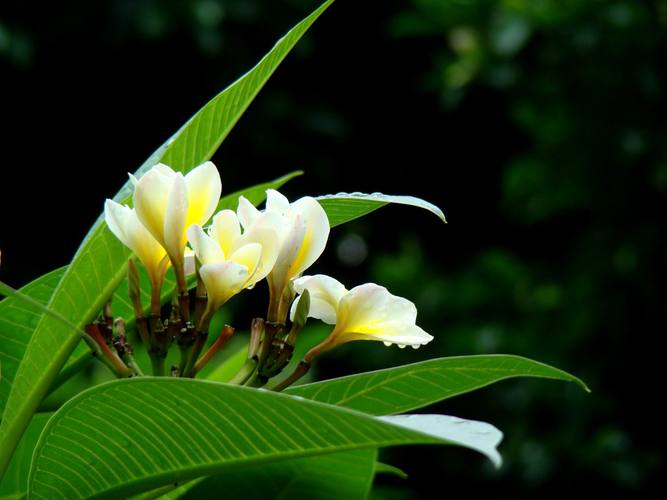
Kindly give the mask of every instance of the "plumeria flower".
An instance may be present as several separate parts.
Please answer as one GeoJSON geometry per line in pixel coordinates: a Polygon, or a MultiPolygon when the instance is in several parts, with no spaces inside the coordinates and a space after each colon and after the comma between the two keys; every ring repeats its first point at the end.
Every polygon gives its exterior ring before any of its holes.
{"type": "Polygon", "coordinates": [[[107,198],[105,205],[105,220],[109,228],[118,239],[135,253],[148,272],[153,290],[159,291],[161,289],[166,271],[169,265],[169,260],[163,246],[153,237],[139,220],[135,210],[107,198]]]}
{"type": "MultiPolygon", "coordinates": [[[[257,224],[271,224],[278,235],[280,246],[279,253],[272,271],[267,277],[274,307],[281,298],[285,289],[289,286],[291,280],[298,277],[314,263],[324,251],[329,235],[330,227],[327,215],[321,205],[313,197],[302,197],[291,204],[285,196],[275,190],[267,190],[266,210],[261,212],[243,196],[239,197],[238,217],[244,229],[249,230],[257,224]],[[272,219],[266,220],[266,214],[274,215],[272,219]]],[[[281,320],[277,311],[272,311],[268,319],[272,321],[281,320]]],[[[286,308],[283,316],[286,316],[286,308]]]]}
{"type": "Polygon", "coordinates": [[[184,254],[187,241],[186,230],[193,224],[203,225],[213,215],[221,194],[221,179],[217,169],[212,162],[206,162],[184,175],[163,164],[156,165],[138,180],[131,175],[135,188],[133,200],[137,216],[142,223],[166,251],[175,269],[180,289],[185,289],[183,270],[184,264],[184,254]]]}
{"type": "MultiPolygon", "coordinates": [[[[372,283],[363,284],[348,291],[340,282],[326,275],[303,276],[293,282],[298,293],[308,290],[310,297],[309,317],[320,319],[326,323],[336,325],[328,338],[316,348],[318,353],[344,343],[355,340],[374,340],[383,341],[386,345],[397,344],[400,348],[410,344],[414,349],[429,342],[434,338],[415,324],[417,313],[415,305],[407,299],[393,295],[385,288],[372,283]]],[[[292,308],[292,317],[297,306],[296,300],[292,308]]]]}
{"type": "Polygon", "coordinates": [[[224,210],[215,215],[208,234],[198,225],[192,225],[187,232],[188,238],[200,264],[199,273],[207,291],[209,312],[214,312],[233,296],[242,290],[253,286],[270,272],[278,256],[279,244],[278,236],[269,224],[258,224],[243,233],[237,216],[232,210],[224,210]]]}

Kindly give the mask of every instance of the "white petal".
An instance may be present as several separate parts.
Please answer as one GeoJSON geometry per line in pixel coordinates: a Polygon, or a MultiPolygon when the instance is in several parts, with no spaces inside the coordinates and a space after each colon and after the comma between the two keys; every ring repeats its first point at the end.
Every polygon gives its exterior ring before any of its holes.
{"type": "Polygon", "coordinates": [[[323,208],[314,198],[308,197],[303,197],[292,204],[290,208],[290,215],[301,217],[306,227],[302,245],[290,268],[290,277],[298,276],[310,267],[320,256],[324,250],[329,236],[330,228],[328,218],[323,208]]]}
{"type": "Polygon", "coordinates": [[[244,229],[248,229],[255,221],[261,213],[252,203],[243,196],[240,196],[237,210],[237,214],[240,222],[244,229]]]}
{"type": "Polygon", "coordinates": [[[339,282],[333,278],[325,275],[316,275],[312,276],[305,276],[294,280],[295,290],[300,294],[307,288],[310,294],[311,303],[308,316],[314,318],[319,319],[328,324],[335,324],[337,319],[337,313],[339,301],[347,292],[346,288],[339,282]]]}
{"type": "Polygon", "coordinates": [[[413,324],[398,322],[385,322],[380,325],[376,325],[372,328],[360,329],[365,331],[358,331],[353,329],[347,330],[342,335],[341,341],[358,340],[375,340],[387,343],[397,344],[399,348],[404,349],[407,345],[416,346],[424,345],[433,340],[433,337],[418,326],[413,324]]]}
{"type": "Polygon", "coordinates": [[[281,241],[276,231],[268,224],[264,225],[263,221],[270,219],[264,216],[270,214],[263,214],[258,221],[235,242],[234,247],[236,249],[241,247],[250,243],[256,243],[260,244],[262,248],[261,259],[252,281],[256,282],[266,277],[272,271],[278,256],[281,247],[280,245],[281,241]]]}
{"type": "Polygon", "coordinates": [[[118,239],[134,252],[146,268],[154,283],[159,285],[166,269],[166,265],[163,261],[166,254],[165,250],[140,222],[134,210],[108,199],[105,203],[105,219],[110,229],[118,239]]]}
{"type": "Polygon", "coordinates": [[[202,265],[225,262],[225,256],[217,242],[206,234],[200,226],[196,225],[191,225],[187,233],[189,242],[202,265]]]}
{"type": "Polygon", "coordinates": [[[221,211],[214,216],[210,230],[211,237],[216,240],[226,255],[231,255],[235,247],[236,242],[241,236],[241,227],[237,215],[231,210],[226,209],[221,211]]]}
{"type": "Polygon", "coordinates": [[[270,189],[266,191],[267,198],[266,201],[266,210],[269,211],[278,213],[282,215],[286,215],[290,208],[290,204],[287,198],[276,190],[270,189]]]}
{"type": "Polygon", "coordinates": [[[245,267],[248,272],[248,283],[243,286],[250,286],[256,282],[254,276],[258,267],[259,267],[262,254],[262,246],[257,243],[250,243],[243,246],[238,249],[231,255],[229,260],[245,267]]]}
{"type": "Polygon", "coordinates": [[[173,176],[164,174],[159,168],[153,168],[141,177],[135,187],[135,191],[133,197],[134,206],[139,219],[142,223],[159,242],[166,246],[164,238],[165,215],[172,186],[173,176]]]}
{"type": "Polygon", "coordinates": [[[220,175],[216,167],[212,162],[208,161],[190,171],[185,177],[187,188],[188,208],[186,225],[197,224],[202,225],[208,221],[213,214],[216,208],[220,198],[222,188],[220,175]]]}
{"type": "Polygon", "coordinates": [[[346,308],[350,323],[367,324],[389,321],[396,321],[415,324],[417,316],[417,310],[415,304],[402,297],[393,295],[385,288],[373,283],[368,283],[353,288],[341,301],[340,308],[346,308]]]}
{"type": "Polygon", "coordinates": [[[369,283],[354,288],[339,301],[338,320],[335,331],[338,343],[354,340],[376,340],[393,343],[403,348],[407,345],[424,345],[434,338],[415,324],[417,312],[413,303],[406,299],[392,295],[385,288],[375,284],[369,283]]]}
{"type": "Polygon", "coordinates": [[[282,241],[280,250],[272,271],[268,277],[270,285],[275,292],[281,292],[287,284],[291,278],[296,277],[291,272],[294,261],[298,257],[306,232],[306,226],[299,215],[292,220],[288,231],[282,241]]]}
{"type": "Polygon", "coordinates": [[[222,305],[230,298],[241,290],[248,279],[248,271],[246,267],[230,261],[202,265],[200,269],[200,275],[205,286],[211,303],[214,309],[218,309],[222,305]]]}
{"type": "Polygon", "coordinates": [[[171,259],[177,262],[182,262],[184,258],[184,251],[187,238],[186,233],[187,226],[186,226],[188,207],[188,199],[186,182],[182,174],[178,171],[172,179],[172,183],[164,218],[164,245],[171,259]]]}

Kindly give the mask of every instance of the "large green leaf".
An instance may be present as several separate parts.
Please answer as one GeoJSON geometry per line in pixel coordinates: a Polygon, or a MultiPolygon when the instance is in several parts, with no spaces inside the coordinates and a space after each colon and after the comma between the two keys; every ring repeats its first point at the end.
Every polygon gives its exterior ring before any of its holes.
{"type": "Polygon", "coordinates": [[[440,208],[422,199],[411,196],[386,195],[381,193],[364,194],[366,193],[339,193],[337,194],[320,196],[316,198],[323,207],[328,216],[331,227],[339,225],[363,216],[388,204],[396,204],[412,206],[424,209],[434,214],[444,222],[446,223],[445,215],[440,208]]]}
{"type": "Polygon", "coordinates": [[[573,382],[588,390],[585,384],[579,379],[559,369],[523,357],[508,355],[476,355],[435,359],[408,365],[365,373],[289,388],[284,392],[333,405],[346,407],[376,415],[389,415],[417,409],[436,402],[478,389],[502,380],[518,377],[534,377],[573,382]]]}
{"type": "MultiPolygon", "coordinates": [[[[32,498],[118,498],[199,477],[221,473],[231,468],[300,457],[405,444],[457,444],[481,451],[497,463],[498,457],[495,447],[502,435],[489,424],[474,422],[464,425],[441,422],[434,428],[420,424],[421,416],[377,418],[350,410],[277,393],[200,380],[141,377],[113,381],[90,389],[67,402],[50,420],[41,436],[33,457],[29,481],[29,493],[32,498]]],[[[433,416],[424,416],[431,423],[433,416]]]]}
{"type": "Polygon", "coordinates": [[[353,500],[364,500],[369,493],[376,470],[377,450],[368,449],[342,453],[334,453],[326,455],[282,461],[235,469],[233,474],[221,474],[196,482],[189,488],[182,490],[180,496],[170,495],[166,498],[192,499],[217,498],[224,492],[225,500],[272,500],[278,498],[282,500],[336,500],[340,499],[353,500]]]}
{"type": "MultiPolygon", "coordinates": [[[[185,172],[210,158],[282,60],[317,18],[333,1],[329,0],[285,35],[255,67],[210,101],[158,150],[138,171],[137,176],[160,160],[179,170],[185,172]]],[[[1,476],[21,435],[46,392],[78,342],[78,334],[51,318],[43,315],[30,341],[15,377],[0,426],[0,472],[1,476]]],[[[49,306],[81,328],[96,316],[124,276],[128,252],[114,237],[100,218],[90,230],[51,298],[49,306]]],[[[129,194],[127,184],[116,196],[116,200],[125,200],[129,194]]]]}
{"type": "MultiPolygon", "coordinates": [[[[17,297],[10,296],[0,301],[0,364],[2,368],[2,376],[0,380],[0,417],[2,415],[15,375],[33,331],[42,315],[42,310],[33,305],[29,304],[17,297]]],[[[65,272],[65,268],[60,268],[46,274],[21,288],[20,292],[42,304],[46,304],[52,295],[53,291],[65,272]]]]}
{"type": "Polygon", "coordinates": [[[7,500],[10,498],[23,498],[27,495],[28,475],[33,451],[37,443],[41,433],[51,415],[44,413],[35,416],[28,427],[22,438],[12,459],[5,475],[0,481],[0,500],[7,500]]]}

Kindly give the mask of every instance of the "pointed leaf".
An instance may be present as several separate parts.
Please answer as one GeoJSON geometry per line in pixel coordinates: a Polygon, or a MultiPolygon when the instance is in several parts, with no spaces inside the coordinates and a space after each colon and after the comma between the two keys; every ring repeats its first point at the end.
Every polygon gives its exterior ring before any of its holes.
{"type": "MultiPolygon", "coordinates": [[[[0,302],[0,362],[2,366],[2,378],[0,382],[0,415],[1,417],[17,370],[33,331],[42,315],[41,309],[25,302],[16,297],[9,296],[0,302]]],[[[21,288],[20,292],[42,304],[46,304],[65,271],[64,267],[46,274],[21,288]]]]}
{"type": "MultiPolygon", "coordinates": [[[[282,60],[322,12],[331,4],[329,0],[287,33],[256,66],[209,102],[145,162],[136,175],[140,175],[160,160],[185,173],[210,158],[282,60]]],[[[78,343],[78,334],[72,330],[43,315],[31,339],[22,362],[17,371],[0,426],[0,476],[6,467],[11,455],[31,417],[54,379],[78,343]]],[[[89,232],[50,300],[49,307],[58,312],[79,327],[83,327],[96,316],[123,278],[129,253],[112,234],[100,218],[89,232]]],[[[130,193],[128,183],[114,198],[120,201],[126,200],[130,193]]]]}
{"type": "Polygon", "coordinates": [[[580,379],[554,367],[525,358],[509,355],[476,355],[435,359],[408,365],[349,376],[320,382],[288,388],[283,392],[330,404],[346,407],[376,415],[385,415],[405,412],[423,407],[436,402],[478,389],[502,380],[518,377],[532,377],[552,379],[576,383],[588,391],[587,387],[580,379]]]}
{"type": "MultiPolygon", "coordinates": [[[[120,498],[173,483],[224,472],[230,468],[303,457],[405,444],[460,444],[452,439],[441,436],[454,434],[444,429],[435,430],[422,425],[419,431],[349,410],[282,394],[201,380],[141,377],[113,381],[90,389],[67,402],[49,421],[35,449],[29,480],[29,494],[32,498],[67,499],[90,498],[120,498]]],[[[469,436],[454,436],[467,446],[469,436]]]]}
{"type": "Polygon", "coordinates": [[[196,482],[179,496],[166,495],[167,498],[193,499],[214,498],[224,491],[226,500],[272,500],[276,498],[283,500],[300,500],[306,498],[310,500],[364,500],[369,493],[374,476],[377,450],[371,449],[275,462],[254,466],[235,469],[233,474],[221,474],[196,482]]]}
{"type": "Polygon", "coordinates": [[[339,194],[325,195],[316,198],[323,207],[328,216],[331,227],[337,226],[363,216],[380,208],[388,204],[396,204],[412,206],[427,210],[435,215],[446,223],[445,215],[440,208],[422,199],[411,196],[386,195],[381,193],[364,194],[366,193],[337,193],[339,194]]]}

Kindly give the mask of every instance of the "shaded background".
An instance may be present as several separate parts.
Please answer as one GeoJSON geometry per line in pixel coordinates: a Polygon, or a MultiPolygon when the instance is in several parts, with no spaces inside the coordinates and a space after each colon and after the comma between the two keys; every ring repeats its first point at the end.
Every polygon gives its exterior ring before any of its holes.
{"type": "MultiPolygon", "coordinates": [[[[667,2],[628,0],[413,0],[370,2],[337,1],[318,22],[281,67],[214,157],[222,172],[225,193],[301,168],[308,173],[284,189],[291,196],[359,190],[421,196],[444,208],[449,225],[417,209],[390,207],[334,230],[327,253],[312,271],[334,274],[349,286],[375,280],[418,304],[421,325],[437,339],[420,351],[387,349],[378,343],[352,343],[332,353],[317,366],[322,378],[441,356],[481,353],[515,353],[553,364],[583,377],[594,391],[587,396],[573,386],[545,381],[512,381],[435,406],[429,410],[492,422],[505,432],[503,469],[495,471],[475,454],[453,449],[419,448],[385,452],[384,460],[407,470],[410,479],[379,478],[377,498],[422,498],[503,491],[521,497],[567,493],[591,488],[601,494],[633,494],[656,484],[662,463],[663,420],[656,406],[662,392],[648,392],[659,376],[661,336],[665,334],[665,230],[662,221],[667,189],[667,152],[665,111],[667,2]]],[[[82,1],[47,2],[4,1],[0,6],[0,117],[2,130],[0,243],[3,253],[2,280],[18,286],[68,261],[103,205],[145,158],[213,95],[253,65],[283,33],[317,5],[311,0],[82,1]]]]}

